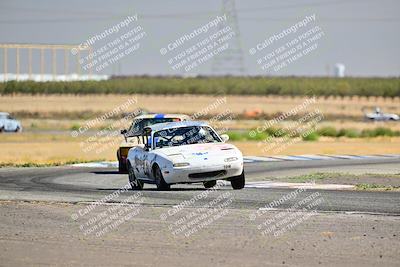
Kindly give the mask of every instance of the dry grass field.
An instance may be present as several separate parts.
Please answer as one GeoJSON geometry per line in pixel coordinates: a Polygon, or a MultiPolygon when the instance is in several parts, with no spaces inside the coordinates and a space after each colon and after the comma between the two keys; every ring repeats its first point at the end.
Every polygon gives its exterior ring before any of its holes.
{"type": "MultiPolygon", "coordinates": [[[[37,163],[47,163],[77,161],[116,160],[116,151],[122,138],[116,138],[112,141],[95,144],[90,151],[87,151],[88,145],[80,145],[88,137],[78,137],[74,138],[67,134],[41,134],[24,132],[17,134],[4,134],[0,136],[0,144],[2,152],[0,155],[0,163],[5,164],[9,163],[20,164],[28,162],[37,163]]],[[[287,145],[282,151],[275,151],[271,150],[266,153],[262,151],[262,147],[256,142],[231,142],[238,146],[245,155],[259,156],[280,155],[323,154],[400,154],[400,137],[394,138],[385,137],[385,138],[362,139],[332,138],[322,138],[317,142],[310,142],[302,141],[287,145]]]]}
{"type": "MultiPolygon", "coordinates": [[[[218,97],[198,95],[167,96],[155,95],[92,95],[88,96],[62,95],[44,95],[40,96],[22,95],[6,95],[0,97],[0,106],[2,111],[33,114],[37,113],[46,118],[39,118],[34,116],[22,117],[22,122],[25,129],[64,130],[69,130],[74,126],[84,124],[84,119],[63,117],[63,113],[88,113],[90,119],[94,119],[93,114],[103,114],[110,111],[131,99],[137,99],[137,104],[130,105],[124,112],[132,111],[138,108],[142,108],[153,112],[168,113],[178,113],[193,114],[197,112],[208,110],[209,115],[221,113],[228,110],[235,114],[242,114],[247,110],[260,110],[267,114],[275,114],[281,112],[286,112],[304,102],[305,97],[255,96],[226,96],[226,102],[213,107],[218,97]],[[52,113],[58,113],[58,118],[52,118],[52,113]]],[[[394,122],[377,122],[373,123],[363,121],[362,107],[371,110],[378,105],[383,111],[400,114],[400,98],[368,98],[363,97],[343,98],[330,97],[332,98],[317,98],[315,104],[309,105],[307,111],[318,108],[325,117],[324,121],[319,124],[320,127],[331,126],[338,128],[370,129],[377,127],[387,127],[393,130],[400,130],[400,123],[394,122]],[[354,117],[350,120],[341,117],[354,117]]],[[[251,129],[259,126],[264,122],[257,120],[234,120],[226,124],[229,129],[251,129]]],[[[100,129],[109,126],[114,121],[101,121],[94,129],[100,129]]]]}
{"type": "MultiPolygon", "coordinates": [[[[84,125],[86,121],[82,119],[67,119],[63,120],[59,119],[20,119],[21,122],[25,130],[31,131],[40,130],[46,130],[69,131],[78,125],[84,125]]],[[[379,127],[385,127],[393,130],[400,131],[400,122],[372,122],[358,121],[335,120],[331,121],[323,121],[317,124],[317,128],[320,128],[328,126],[334,127],[338,129],[342,128],[359,130],[368,129],[373,129],[379,127]]],[[[230,120],[222,123],[227,130],[246,130],[255,129],[265,123],[265,120],[230,120]]],[[[98,130],[103,129],[118,122],[117,120],[108,120],[97,123],[91,130],[98,130]]],[[[211,122],[211,124],[217,128],[222,126],[217,122],[211,122]]],[[[279,123],[275,125],[277,128],[281,128],[285,126],[285,123],[279,123]]],[[[129,126],[127,123],[125,127],[129,126]]]]}
{"type": "MultiPolygon", "coordinates": [[[[73,112],[84,111],[107,112],[124,103],[129,99],[133,97],[137,98],[137,104],[129,106],[128,112],[140,107],[155,112],[159,112],[170,113],[175,112],[192,114],[203,110],[214,103],[219,96],[191,95],[172,96],[154,95],[86,95],[82,96],[68,95],[41,95],[37,96],[25,95],[5,95],[0,97],[0,106],[2,111],[13,112],[25,111],[46,113],[55,112],[73,112]]],[[[361,108],[365,107],[371,109],[376,106],[381,107],[383,111],[394,113],[400,113],[400,100],[398,97],[393,99],[389,98],[376,97],[372,97],[368,99],[366,97],[342,98],[335,97],[323,98],[321,97],[316,99],[316,103],[311,106],[319,109],[324,114],[354,116],[363,116],[361,108]]],[[[210,110],[210,113],[215,114],[222,112],[228,109],[233,113],[240,114],[247,110],[259,109],[268,114],[274,114],[278,112],[285,112],[304,102],[305,97],[264,96],[226,96],[226,104],[221,104],[215,109],[210,110]]]]}
{"type": "MultiPolygon", "coordinates": [[[[64,162],[76,160],[115,160],[115,153],[122,138],[118,136],[99,145],[105,149],[97,153],[93,150],[86,153],[80,144],[89,136],[73,138],[69,135],[72,128],[85,124],[84,119],[53,118],[47,118],[23,117],[22,122],[25,132],[18,134],[0,134],[0,144],[2,151],[0,158],[0,163],[23,163],[30,162],[41,163],[64,162]]],[[[146,95],[94,95],[86,96],[64,95],[33,96],[28,95],[8,95],[0,97],[0,111],[14,112],[39,113],[39,114],[85,112],[100,114],[108,112],[125,103],[128,99],[137,98],[137,104],[129,106],[125,111],[132,111],[138,108],[143,108],[153,112],[193,114],[205,110],[215,104],[217,97],[188,95],[176,96],[146,95]]],[[[378,98],[318,98],[312,108],[317,108],[324,114],[331,114],[330,119],[319,122],[318,127],[331,126],[338,128],[351,128],[359,130],[381,127],[387,127],[393,130],[400,130],[400,122],[386,122],[372,123],[363,121],[361,108],[365,107],[372,108],[379,105],[386,112],[400,113],[400,99],[378,98]],[[360,119],[354,120],[332,119],[332,116],[352,116],[360,119]]],[[[314,142],[300,141],[285,147],[278,151],[269,151],[267,155],[282,154],[290,155],[309,154],[378,154],[391,153],[400,154],[400,138],[351,138],[322,138],[314,142]]],[[[253,96],[226,96],[226,102],[208,110],[210,114],[217,114],[228,110],[236,114],[241,114],[247,110],[259,109],[268,114],[274,114],[280,112],[285,112],[304,102],[305,97],[253,96]]],[[[247,119],[248,120],[232,120],[223,125],[228,129],[253,129],[262,125],[264,121],[247,119]]],[[[257,142],[234,142],[246,155],[254,155],[267,156],[257,142]]],[[[114,120],[105,120],[92,128],[93,133],[112,124],[114,120]]]]}

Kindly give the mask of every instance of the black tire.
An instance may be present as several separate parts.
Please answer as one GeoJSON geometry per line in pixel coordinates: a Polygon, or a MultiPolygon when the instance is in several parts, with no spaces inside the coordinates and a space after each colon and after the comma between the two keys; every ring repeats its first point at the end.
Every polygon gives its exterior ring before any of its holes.
{"type": "Polygon", "coordinates": [[[128,170],[126,164],[125,164],[119,160],[118,159],[119,163],[118,168],[119,173],[124,174],[128,173],[128,170]]]}
{"type": "Polygon", "coordinates": [[[158,165],[155,165],[153,168],[153,173],[155,180],[157,188],[157,189],[162,191],[164,190],[168,190],[170,189],[170,185],[166,183],[164,179],[161,171],[158,165]]]}
{"type": "Polygon", "coordinates": [[[132,166],[128,163],[128,174],[129,184],[131,185],[131,189],[134,190],[142,190],[143,188],[143,182],[137,179],[134,173],[134,170],[132,166]]]}
{"type": "Polygon", "coordinates": [[[245,185],[245,177],[244,170],[243,170],[241,175],[234,177],[233,177],[230,179],[232,188],[235,190],[243,189],[245,185]]]}
{"type": "Polygon", "coordinates": [[[215,186],[217,181],[215,180],[213,181],[209,181],[203,182],[204,187],[207,189],[211,188],[215,186]]]}

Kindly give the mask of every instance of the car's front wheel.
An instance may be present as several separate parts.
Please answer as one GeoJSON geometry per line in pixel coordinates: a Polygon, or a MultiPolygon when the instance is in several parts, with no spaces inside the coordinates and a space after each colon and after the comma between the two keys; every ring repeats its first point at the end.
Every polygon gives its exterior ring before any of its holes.
{"type": "Polygon", "coordinates": [[[236,190],[241,189],[243,189],[245,185],[245,178],[244,169],[241,174],[241,175],[233,177],[230,179],[232,188],[236,190]]]}
{"type": "Polygon", "coordinates": [[[155,165],[153,169],[153,173],[155,180],[156,185],[158,190],[168,190],[170,189],[170,185],[166,183],[163,177],[161,170],[158,165],[155,165]]]}
{"type": "Polygon", "coordinates": [[[142,190],[143,188],[143,182],[136,178],[135,173],[134,175],[134,170],[130,163],[128,163],[128,176],[130,185],[132,190],[142,190]]]}

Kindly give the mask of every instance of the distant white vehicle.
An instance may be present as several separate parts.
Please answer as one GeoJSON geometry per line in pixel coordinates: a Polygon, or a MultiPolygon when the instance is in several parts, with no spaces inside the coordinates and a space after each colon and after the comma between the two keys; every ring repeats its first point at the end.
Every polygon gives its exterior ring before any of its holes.
{"type": "Polygon", "coordinates": [[[243,166],[243,156],[239,149],[233,145],[225,143],[229,138],[226,134],[219,136],[210,126],[203,122],[187,121],[181,122],[161,123],[145,127],[142,136],[144,145],[139,145],[134,147],[129,150],[127,160],[127,166],[129,177],[129,181],[133,189],[139,190],[143,188],[143,183],[147,183],[156,184],[159,190],[168,190],[171,184],[188,183],[203,183],[205,188],[210,188],[216,185],[216,180],[226,180],[230,181],[233,189],[242,189],[245,185],[245,178],[243,166]]]}
{"type": "Polygon", "coordinates": [[[365,116],[367,119],[377,121],[386,121],[391,120],[396,121],[400,120],[400,119],[399,115],[395,114],[385,113],[381,112],[381,108],[377,107],[375,108],[375,112],[370,113],[366,113],[365,116]]]}
{"type": "Polygon", "coordinates": [[[22,131],[22,127],[20,122],[11,117],[9,113],[4,112],[0,112],[0,132],[18,132],[22,131]]]}

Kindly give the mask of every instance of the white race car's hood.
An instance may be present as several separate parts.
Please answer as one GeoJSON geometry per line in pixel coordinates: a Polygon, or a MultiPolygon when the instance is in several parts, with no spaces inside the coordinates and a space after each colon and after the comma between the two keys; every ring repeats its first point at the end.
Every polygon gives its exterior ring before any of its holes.
{"type": "Polygon", "coordinates": [[[198,144],[186,145],[174,147],[169,147],[160,149],[159,152],[169,157],[173,157],[175,156],[182,155],[185,160],[190,160],[200,158],[210,158],[208,159],[217,158],[223,158],[233,156],[241,156],[241,152],[233,145],[224,143],[205,143],[203,144],[198,144]]]}

